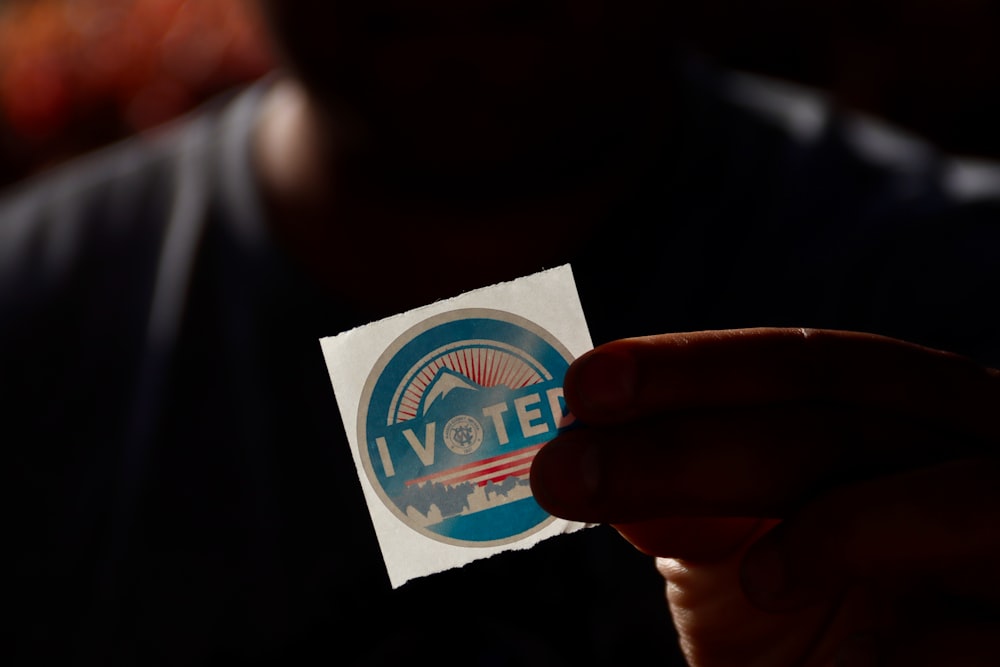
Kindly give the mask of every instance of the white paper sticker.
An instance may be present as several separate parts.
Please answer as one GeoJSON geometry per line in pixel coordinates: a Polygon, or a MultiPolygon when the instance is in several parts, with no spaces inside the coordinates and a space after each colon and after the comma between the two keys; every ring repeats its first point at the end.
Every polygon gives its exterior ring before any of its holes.
{"type": "Polygon", "coordinates": [[[573,423],[562,396],[562,380],[570,362],[593,346],[569,265],[484,288],[320,340],[351,449],[392,586],[513,549],[525,549],[545,539],[586,527],[547,515],[532,498],[527,475],[535,453],[561,429],[573,423]]]}

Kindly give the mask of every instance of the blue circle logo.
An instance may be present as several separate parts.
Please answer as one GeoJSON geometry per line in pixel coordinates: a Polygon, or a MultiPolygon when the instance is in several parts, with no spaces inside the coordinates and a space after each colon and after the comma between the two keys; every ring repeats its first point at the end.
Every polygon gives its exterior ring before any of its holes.
{"type": "Polygon", "coordinates": [[[574,419],[565,409],[561,383],[572,358],[563,345],[545,330],[522,317],[490,309],[464,309],[431,317],[403,333],[378,360],[362,392],[358,423],[361,458],[369,479],[385,505],[407,526],[437,541],[467,546],[493,546],[518,540],[554,521],[532,498],[527,474],[535,453],[560,430],[569,426],[574,419]]]}

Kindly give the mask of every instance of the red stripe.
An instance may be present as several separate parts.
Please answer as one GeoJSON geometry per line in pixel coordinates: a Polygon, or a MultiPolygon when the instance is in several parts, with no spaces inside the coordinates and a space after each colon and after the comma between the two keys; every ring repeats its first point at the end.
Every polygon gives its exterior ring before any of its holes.
{"type": "Polygon", "coordinates": [[[412,479],[406,482],[407,485],[432,480],[436,478],[452,475],[460,471],[517,457],[521,457],[526,453],[538,451],[545,443],[530,447],[524,448],[512,453],[497,456],[481,460],[418,478],[412,479]]]}
{"type": "MultiPolygon", "coordinates": [[[[482,469],[457,477],[449,477],[447,484],[452,485],[480,477],[486,474],[502,471],[508,471],[512,468],[523,465],[524,460],[518,460],[510,464],[504,464],[482,469]]],[[[509,472],[504,472],[503,476],[507,476],[513,473],[509,472]]],[[[528,461],[535,457],[532,456],[528,461]]]]}
{"type": "Polygon", "coordinates": [[[501,476],[495,477],[479,482],[477,486],[484,486],[491,482],[496,483],[510,477],[527,475],[530,471],[530,466],[505,474],[501,476]]]}

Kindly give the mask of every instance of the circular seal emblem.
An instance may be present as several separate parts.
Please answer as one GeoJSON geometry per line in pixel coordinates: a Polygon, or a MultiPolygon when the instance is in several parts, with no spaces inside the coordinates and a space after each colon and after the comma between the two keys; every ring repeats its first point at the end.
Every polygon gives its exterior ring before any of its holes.
{"type": "Polygon", "coordinates": [[[479,421],[467,415],[459,415],[449,420],[444,429],[444,440],[449,449],[456,454],[467,455],[476,451],[483,442],[483,431],[479,421]]]}
{"type": "Polygon", "coordinates": [[[394,341],[376,363],[363,388],[358,417],[358,438],[364,470],[383,503],[407,526],[437,541],[467,546],[492,546],[518,540],[554,521],[532,498],[527,474],[536,451],[574,420],[566,411],[561,384],[572,357],[558,340],[533,322],[506,312],[487,309],[463,309],[434,316],[407,330],[394,341]]]}

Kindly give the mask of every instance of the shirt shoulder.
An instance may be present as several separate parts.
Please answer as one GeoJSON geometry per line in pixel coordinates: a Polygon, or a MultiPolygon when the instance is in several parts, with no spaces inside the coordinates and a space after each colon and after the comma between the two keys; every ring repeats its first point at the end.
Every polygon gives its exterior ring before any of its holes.
{"type": "MultiPolygon", "coordinates": [[[[933,142],[877,116],[844,106],[826,91],[800,84],[754,73],[719,69],[694,61],[686,69],[686,79],[698,115],[705,119],[706,131],[718,135],[749,159],[743,166],[772,167],[756,174],[762,178],[778,178],[814,194],[835,189],[843,200],[857,206],[869,195],[884,204],[954,205],[1000,199],[1000,161],[950,154],[938,148],[933,142]],[[756,151],[742,151],[749,146],[756,151]]],[[[753,180],[754,174],[744,169],[742,177],[753,180]]]]}
{"type": "Polygon", "coordinates": [[[730,325],[767,324],[826,326],[873,331],[963,353],[992,365],[1000,364],[1000,318],[990,303],[1000,291],[1000,275],[992,251],[1000,241],[1000,162],[946,153],[928,140],[879,118],[847,108],[822,91],[757,75],[696,66],[689,74],[690,99],[688,115],[695,137],[690,140],[689,164],[702,184],[688,207],[703,225],[714,226],[711,247],[728,252],[719,291],[720,320],[730,325]]]}
{"type": "Polygon", "coordinates": [[[247,202],[249,186],[238,181],[249,177],[245,156],[250,117],[259,95],[249,90],[225,94],[177,121],[81,157],[8,188],[0,198],[0,313],[24,315],[54,302],[118,294],[143,301],[150,299],[157,272],[165,270],[164,262],[183,262],[182,240],[192,252],[207,218],[254,205],[247,202]]]}

